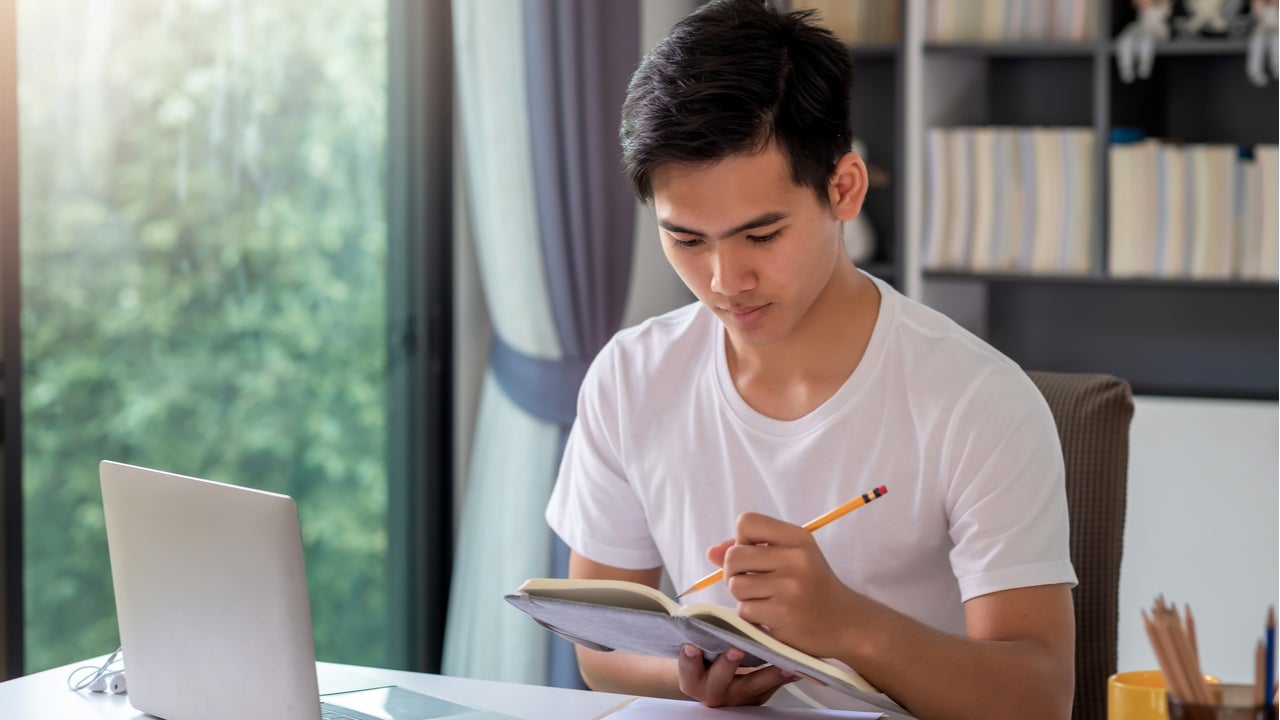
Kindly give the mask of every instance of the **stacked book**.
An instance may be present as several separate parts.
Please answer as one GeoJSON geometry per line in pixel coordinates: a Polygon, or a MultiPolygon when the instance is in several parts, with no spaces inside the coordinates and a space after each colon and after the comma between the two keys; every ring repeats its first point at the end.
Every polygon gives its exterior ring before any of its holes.
{"type": "Polygon", "coordinates": [[[926,40],[935,43],[992,43],[1041,41],[1084,42],[1095,38],[1099,2],[1095,0],[974,0],[967,2],[952,0],[929,0],[926,17],[926,40]]]}
{"type": "Polygon", "coordinates": [[[854,45],[897,43],[901,33],[901,0],[791,0],[792,9],[814,9],[818,11],[820,22],[847,44],[854,45]]]}
{"type": "Polygon", "coordinates": [[[925,136],[925,212],[923,220],[922,266],[930,270],[1067,275],[1089,273],[1093,266],[1091,248],[1093,208],[1094,133],[1088,128],[959,127],[930,129],[925,136]]]}
{"type": "Polygon", "coordinates": [[[1278,170],[1276,145],[1261,145],[1243,151],[1234,145],[1210,144],[1177,145],[1150,139],[1110,147],[1109,195],[1110,199],[1108,271],[1114,277],[1135,277],[1276,280],[1280,231],[1277,220],[1278,170]]]}

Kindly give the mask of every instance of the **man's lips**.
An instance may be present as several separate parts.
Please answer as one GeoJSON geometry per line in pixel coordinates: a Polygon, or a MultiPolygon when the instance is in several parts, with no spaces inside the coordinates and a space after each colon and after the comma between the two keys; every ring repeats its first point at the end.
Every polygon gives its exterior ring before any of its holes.
{"type": "Polygon", "coordinates": [[[730,307],[724,308],[724,311],[738,317],[745,317],[767,306],[767,303],[758,305],[730,307]]]}

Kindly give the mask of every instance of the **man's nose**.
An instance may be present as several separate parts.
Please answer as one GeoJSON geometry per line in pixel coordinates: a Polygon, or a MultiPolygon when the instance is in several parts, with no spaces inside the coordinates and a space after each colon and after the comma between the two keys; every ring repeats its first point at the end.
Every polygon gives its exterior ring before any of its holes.
{"type": "Polygon", "coordinates": [[[748,253],[738,248],[731,247],[732,243],[723,243],[711,253],[712,271],[711,290],[719,295],[732,296],[753,289],[757,281],[748,253]]]}

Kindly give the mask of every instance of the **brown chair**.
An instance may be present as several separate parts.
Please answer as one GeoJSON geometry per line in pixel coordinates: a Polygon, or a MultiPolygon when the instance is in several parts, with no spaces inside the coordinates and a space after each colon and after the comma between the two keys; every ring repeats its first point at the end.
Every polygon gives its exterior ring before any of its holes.
{"type": "Polygon", "coordinates": [[[1128,382],[1108,375],[1035,372],[1027,373],[1046,399],[1057,426],[1065,462],[1066,490],[1070,521],[1070,552],[1079,583],[1073,592],[1076,627],[1076,681],[1073,720],[1103,720],[1106,716],[1106,679],[1116,671],[1119,585],[1125,514],[1130,422],[1133,414],[1132,394],[1128,382]]]}

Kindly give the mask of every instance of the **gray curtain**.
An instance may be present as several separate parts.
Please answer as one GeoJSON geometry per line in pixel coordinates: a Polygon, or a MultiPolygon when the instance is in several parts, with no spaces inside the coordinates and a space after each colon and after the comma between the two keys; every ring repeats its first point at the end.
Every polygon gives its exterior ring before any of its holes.
{"type": "Polygon", "coordinates": [[[621,167],[617,134],[624,91],[638,59],[639,7],[636,0],[467,0],[454,4],[453,22],[460,124],[472,243],[494,331],[490,366],[482,388],[466,481],[462,489],[463,510],[455,556],[444,655],[445,674],[533,683],[580,684],[569,646],[549,650],[552,635],[508,607],[501,597],[529,577],[565,573],[563,547],[558,565],[543,515],[586,367],[621,322],[630,270],[635,209],[621,167]]]}
{"type": "MultiPolygon", "coordinates": [[[[549,298],[563,356],[563,371],[552,383],[533,387],[554,387],[556,397],[545,399],[543,407],[526,409],[561,424],[564,435],[573,420],[577,391],[589,362],[619,326],[624,310],[631,265],[635,203],[623,173],[618,135],[620,110],[631,74],[639,62],[639,0],[526,0],[524,32],[530,132],[537,212],[549,298]]],[[[570,644],[555,636],[549,648],[549,682],[559,686],[582,686],[570,644]]],[[[562,576],[567,570],[568,549],[554,536],[552,576],[562,576]]]]}

